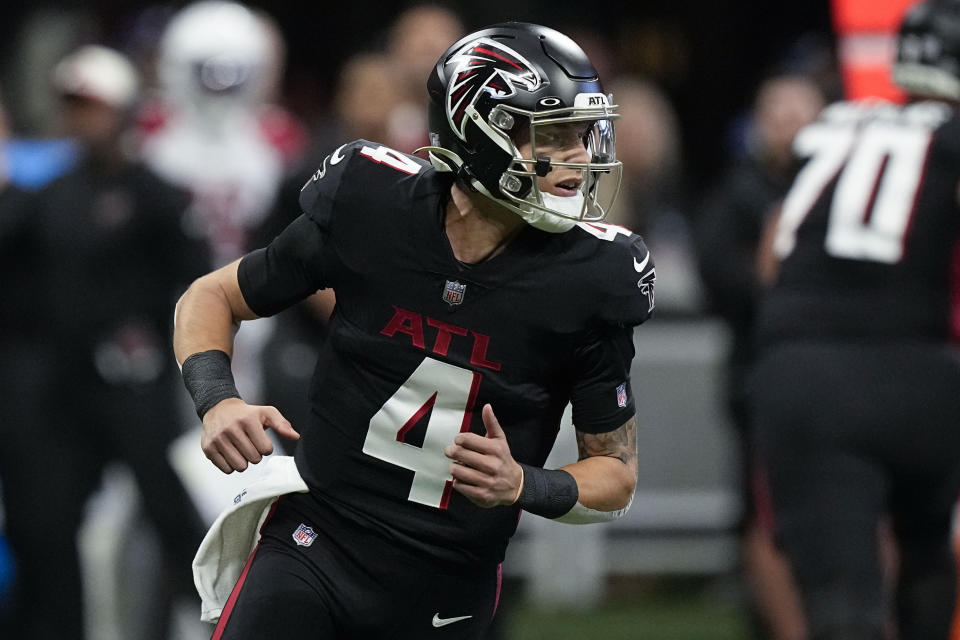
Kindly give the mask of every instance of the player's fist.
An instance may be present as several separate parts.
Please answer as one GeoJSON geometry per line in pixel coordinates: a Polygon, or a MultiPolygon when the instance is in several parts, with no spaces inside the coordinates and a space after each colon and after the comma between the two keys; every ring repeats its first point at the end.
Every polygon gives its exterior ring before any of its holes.
{"type": "Polygon", "coordinates": [[[445,448],[444,454],[453,461],[450,472],[454,479],[453,488],[477,505],[485,508],[513,504],[520,492],[522,484],[522,470],[512,456],[503,430],[494,414],[491,405],[483,406],[482,416],[487,432],[486,436],[463,432],[457,436],[453,444],[445,448]]]}
{"type": "Polygon", "coordinates": [[[224,473],[245,470],[249,463],[259,463],[263,456],[273,453],[272,442],[265,432],[266,428],[273,428],[279,435],[293,439],[298,439],[299,435],[275,407],[267,406],[249,405],[240,398],[228,398],[215,405],[204,415],[201,448],[208,459],[224,473]]]}

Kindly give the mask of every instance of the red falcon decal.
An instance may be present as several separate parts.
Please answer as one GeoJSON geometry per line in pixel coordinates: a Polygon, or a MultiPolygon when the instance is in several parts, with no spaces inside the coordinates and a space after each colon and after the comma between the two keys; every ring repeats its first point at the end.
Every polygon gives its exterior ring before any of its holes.
{"type": "Polygon", "coordinates": [[[540,76],[530,63],[517,53],[504,45],[491,39],[481,38],[464,46],[448,60],[447,64],[456,65],[453,73],[454,79],[449,85],[447,96],[447,115],[453,130],[465,141],[465,113],[467,108],[475,103],[484,90],[499,98],[508,98],[516,93],[516,83],[529,91],[534,91],[543,84],[540,76]]]}

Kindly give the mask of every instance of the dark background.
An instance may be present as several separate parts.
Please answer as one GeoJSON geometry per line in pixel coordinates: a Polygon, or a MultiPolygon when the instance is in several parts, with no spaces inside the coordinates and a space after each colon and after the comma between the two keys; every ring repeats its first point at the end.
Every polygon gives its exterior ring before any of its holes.
{"type": "MultiPolygon", "coordinates": [[[[725,163],[731,126],[749,104],[753,90],[762,76],[783,65],[809,64],[832,47],[829,0],[809,0],[787,3],[750,1],[650,0],[629,3],[556,0],[498,0],[485,2],[436,2],[457,11],[468,30],[505,19],[538,22],[567,32],[593,55],[600,43],[610,51],[608,67],[615,72],[635,72],[653,79],[666,91],[678,113],[682,132],[686,170],[693,181],[708,179],[725,163]]],[[[325,109],[340,64],[352,53],[382,46],[388,25],[411,3],[387,3],[370,0],[324,1],[310,2],[250,2],[275,18],[287,40],[288,53],[283,102],[308,123],[315,122],[325,109]]],[[[93,0],[83,3],[7,3],[0,16],[0,51],[4,91],[16,91],[16,74],[28,73],[15,64],[24,45],[21,26],[40,11],[64,8],[87,15],[89,38],[125,50],[151,35],[143,17],[145,11],[168,15],[186,3],[157,3],[93,0]]],[[[15,132],[19,124],[15,108],[11,111],[15,132]]]]}

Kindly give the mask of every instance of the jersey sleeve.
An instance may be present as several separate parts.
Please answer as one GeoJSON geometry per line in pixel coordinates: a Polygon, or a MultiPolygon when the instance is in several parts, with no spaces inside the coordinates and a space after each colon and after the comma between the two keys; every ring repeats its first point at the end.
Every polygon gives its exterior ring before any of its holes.
{"type": "Polygon", "coordinates": [[[302,212],[322,228],[329,228],[336,206],[338,193],[358,148],[362,146],[363,141],[358,140],[340,146],[324,159],[321,165],[301,189],[299,201],[302,212]]]}
{"type": "Polygon", "coordinates": [[[324,264],[331,254],[329,235],[338,206],[338,196],[355,153],[365,141],[357,140],[340,146],[324,159],[320,166],[301,189],[298,201],[303,214],[289,225],[266,247],[247,254],[240,262],[238,274],[241,291],[249,307],[261,317],[273,315],[296,303],[320,289],[330,285],[324,264]]]}
{"type": "Polygon", "coordinates": [[[611,225],[589,225],[584,230],[601,241],[591,260],[593,267],[592,285],[599,295],[596,300],[597,314],[574,353],[574,376],[571,397],[574,425],[580,432],[601,433],[615,430],[634,417],[635,408],[630,381],[630,368],[635,352],[633,337],[634,327],[649,319],[654,305],[653,290],[656,274],[652,256],[641,237],[624,228],[611,225]]]}
{"type": "Polygon", "coordinates": [[[262,317],[271,316],[303,299],[327,285],[326,269],[324,265],[327,235],[317,222],[305,215],[301,215],[282,231],[267,247],[256,250],[243,257],[238,267],[238,281],[244,299],[252,311],[262,317]]]}
{"type": "Polygon", "coordinates": [[[630,381],[630,366],[635,352],[632,327],[606,327],[588,332],[586,339],[576,350],[576,377],[571,396],[573,423],[577,430],[589,433],[603,433],[617,429],[634,416],[635,408],[630,381]]]}
{"type": "Polygon", "coordinates": [[[654,288],[656,280],[656,272],[653,256],[640,236],[632,234],[627,237],[619,237],[615,239],[614,249],[604,262],[603,272],[606,294],[606,302],[602,305],[600,318],[603,323],[619,327],[633,327],[641,324],[651,317],[655,304],[654,288]]]}

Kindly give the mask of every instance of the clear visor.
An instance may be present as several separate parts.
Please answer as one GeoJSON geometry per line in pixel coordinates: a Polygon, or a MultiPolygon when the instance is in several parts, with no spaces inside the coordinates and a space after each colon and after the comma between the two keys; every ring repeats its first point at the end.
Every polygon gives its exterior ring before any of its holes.
{"type": "Polygon", "coordinates": [[[615,105],[592,108],[561,109],[539,112],[531,112],[501,105],[491,113],[491,124],[502,131],[511,127],[510,112],[524,117],[528,122],[528,133],[518,135],[516,141],[510,141],[515,160],[501,178],[501,191],[514,205],[579,221],[601,221],[610,211],[619,191],[622,175],[622,163],[616,160],[614,120],[619,117],[614,111],[615,105]],[[535,186],[524,195],[519,195],[531,179],[535,186]]]}

